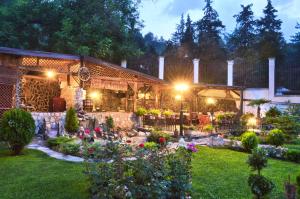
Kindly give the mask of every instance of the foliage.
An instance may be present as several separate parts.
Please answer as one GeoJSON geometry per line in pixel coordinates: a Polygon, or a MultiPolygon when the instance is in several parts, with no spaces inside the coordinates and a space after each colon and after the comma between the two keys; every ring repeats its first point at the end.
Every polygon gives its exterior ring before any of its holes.
{"type": "Polygon", "coordinates": [[[271,125],[275,128],[282,130],[284,134],[291,135],[297,135],[300,131],[300,124],[298,120],[298,117],[284,114],[278,117],[272,118],[267,117],[265,120],[265,124],[271,125]]]}
{"type": "Polygon", "coordinates": [[[277,11],[273,6],[271,0],[268,0],[268,1],[267,5],[263,11],[264,15],[264,16],[260,18],[257,22],[259,38],[259,43],[258,41],[259,48],[259,52],[261,59],[262,60],[266,60],[270,57],[280,57],[282,52],[281,51],[284,41],[281,30],[281,26],[282,22],[281,20],[277,19],[277,14],[276,16],[277,11]]]}
{"type": "Polygon", "coordinates": [[[295,163],[300,163],[300,151],[296,150],[288,150],[286,154],[286,157],[285,157],[288,161],[297,162],[295,163]]]}
{"type": "Polygon", "coordinates": [[[250,4],[245,6],[241,4],[242,11],[236,15],[234,15],[237,24],[235,29],[229,39],[229,50],[233,51],[233,56],[235,57],[239,57],[250,60],[248,59],[252,57],[253,57],[254,53],[255,42],[256,36],[255,27],[256,23],[254,19],[254,14],[251,8],[254,5],[250,4]]]}
{"type": "Polygon", "coordinates": [[[35,123],[30,113],[27,112],[21,109],[11,109],[7,111],[3,113],[3,115],[0,122],[0,141],[2,141],[6,142],[10,145],[11,149],[16,155],[20,153],[26,145],[30,143],[34,135],[35,131],[35,123]]]}
{"type": "Polygon", "coordinates": [[[208,124],[203,127],[203,131],[208,132],[212,132],[214,129],[213,125],[209,124],[208,124]]]}
{"type": "Polygon", "coordinates": [[[282,131],[278,129],[274,129],[270,131],[267,136],[267,142],[272,145],[279,146],[283,145],[285,139],[284,135],[282,131]]]}
{"type": "Polygon", "coordinates": [[[158,109],[150,109],[148,112],[149,114],[155,116],[159,116],[161,113],[162,112],[158,109]]]}
{"type": "Polygon", "coordinates": [[[75,156],[79,154],[80,148],[80,144],[72,143],[73,142],[69,143],[71,142],[65,142],[67,143],[62,143],[60,147],[60,151],[65,154],[70,155],[75,155],[75,156]]]}
{"type": "Polygon", "coordinates": [[[258,145],[259,140],[257,136],[254,132],[250,132],[248,131],[244,133],[243,133],[241,137],[241,141],[243,146],[245,150],[249,152],[253,149],[255,149],[258,145]]]}
{"type": "Polygon", "coordinates": [[[266,117],[274,117],[272,118],[280,116],[282,114],[280,110],[276,107],[271,107],[266,113],[266,117]]]}
{"type": "Polygon", "coordinates": [[[157,148],[158,146],[156,142],[145,142],[143,147],[146,149],[152,150],[157,148]]]}
{"type": "Polygon", "coordinates": [[[166,142],[168,142],[169,141],[171,137],[168,133],[164,133],[159,131],[152,131],[151,133],[150,131],[150,135],[147,137],[147,141],[150,142],[160,143],[159,140],[161,138],[165,138],[166,142]]]}
{"type": "Polygon", "coordinates": [[[108,129],[111,129],[115,127],[113,118],[110,116],[106,119],[106,124],[108,129]]]}
{"type": "Polygon", "coordinates": [[[300,105],[298,104],[289,104],[288,109],[287,107],[286,112],[288,115],[292,115],[295,116],[300,117],[300,105]]]}
{"type": "Polygon", "coordinates": [[[252,113],[247,113],[243,114],[240,118],[241,125],[245,127],[246,126],[249,119],[254,117],[254,114],[252,113]]]}
{"type": "Polygon", "coordinates": [[[72,142],[74,139],[66,137],[61,136],[59,137],[53,138],[49,138],[47,141],[47,146],[51,147],[49,148],[54,148],[58,149],[60,145],[65,143],[72,142]]]}
{"type": "Polygon", "coordinates": [[[93,198],[175,198],[184,198],[191,190],[191,186],[190,182],[191,176],[191,152],[183,148],[179,148],[173,153],[168,153],[167,149],[163,148],[152,148],[152,150],[148,150],[141,147],[134,151],[127,145],[121,144],[117,142],[108,142],[106,146],[100,147],[93,151],[93,156],[90,156],[90,152],[89,148],[85,148],[86,159],[85,157],[86,172],[90,180],[92,195],[93,198]],[[125,159],[130,155],[136,158],[130,161],[125,159]]]}
{"type": "Polygon", "coordinates": [[[140,32],[141,24],[138,11],[139,0],[110,1],[86,0],[62,1],[58,0],[48,1],[27,1],[13,0],[0,4],[0,42],[3,46],[20,48],[23,49],[42,50],[93,56],[116,62],[128,57],[140,55],[141,51],[137,39],[142,36],[140,32]]]}
{"type": "Polygon", "coordinates": [[[175,114],[174,113],[172,110],[165,110],[165,112],[164,110],[162,114],[167,117],[169,117],[175,114]]]}
{"type": "Polygon", "coordinates": [[[141,108],[138,108],[135,114],[138,116],[143,116],[147,114],[147,110],[145,108],[139,107],[141,108]]]}
{"type": "Polygon", "coordinates": [[[233,122],[236,116],[236,114],[232,112],[224,112],[226,113],[221,113],[216,115],[216,122],[220,124],[227,122],[230,123],[228,122],[233,122]]]}
{"type": "Polygon", "coordinates": [[[192,130],[192,131],[196,130],[196,127],[192,125],[186,126],[188,125],[183,125],[183,130],[192,130]]]}
{"type": "Polygon", "coordinates": [[[264,149],[260,148],[256,148],[252,150],[252,154],[250,154],[248,158],[248,162],[247,162],[252,169],[254,171],[258,171],[258,174],[260,174],[260,172],[263,168],[267,167],[267,161],[268,161],[266,153],[264,149]]]}
{"type": "Polygon", "coordinates": [[[65,122],[65,128],[67,132],[73,134],[77,132],[79,128],[79,123],[78,119],[77,114],[74,108],[71,107],[71,108],[67,110],[65,122]]]}
{"type": "Polygon", "coordinates": [[[263,176],[255,174],[251,174],[248,179],[248,184],[250,187],[252,192],[256,197],[257,199],[262,198],[267,195],[271,193],[275,186],[274,185],[270,180],[263,176]]]}
{"type": "Polygon", "coordinates": [[[297,175],[296,179],[297,191],[298,197],[300,194],[300,175],[297,175]]]}

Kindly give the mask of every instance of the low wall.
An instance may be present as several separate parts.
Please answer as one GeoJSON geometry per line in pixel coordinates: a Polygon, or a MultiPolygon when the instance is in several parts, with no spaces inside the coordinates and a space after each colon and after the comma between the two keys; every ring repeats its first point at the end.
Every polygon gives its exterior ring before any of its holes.
{"type": "MultiPolygon", "coordinates": [[[[116,127],[127,128],[131,128],[135,125],[137,120],[136,119],[135,115],[132,113],[112,112],[100,112],[98,113],[87,113],[88,116],[92,118],[96,118],[97,119],[99,123],[105,123],[106,119],[106,117],[110,117],[109,116],[113,117],[114,121],[116,127]]],[[[53,113],[45,112],[31,112],[32,116],[35,121],[36,126],[38,126],[38,123],[45,119],[46,123],[46,126],[48,130],[57,128],[57,123],[65,118],[66,114],[66,112],[57,112],[53,113]]]]}

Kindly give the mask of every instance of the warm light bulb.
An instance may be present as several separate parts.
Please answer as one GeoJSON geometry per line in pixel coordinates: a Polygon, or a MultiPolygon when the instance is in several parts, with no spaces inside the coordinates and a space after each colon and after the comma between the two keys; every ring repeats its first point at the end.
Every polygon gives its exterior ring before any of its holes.
{"type": "Polygon", "coordinates": [[[90,98],[94,100],[96,100],[100,98],[100,94],[98,92],[94,91],[95,92],[90,93],[90,98]]]}
{"type": "Polygon", "coordinates": [[[181,100],[182,98],[182,96],[180,95],[176,95],[175,98],[177,100],[181,100]]]}
{"type": "Polygon", "coordinates": [[[47,77],[50,78],[50,79],[55,77],[55,73],[52,71],[47,71],[46,74],[47,77]]]}
{"type": "Polygon", "coordinates": [[[249,118],[247,122],[247,125],[250,126],[256,126],[257,122],[256,118],[252,117],[253,118],[249,118]]]}
{"type": "Polygon", "coordinates": [[[176,84],[175,86],[175,90],[180,91],[184,91],[188,90],[189,86],[188,85],[184,83],[179,83],[181,84],[176,84]]]}
{"type": "Polygon", "coordinates": [[[212,105],[216,104],[216,100],[213,98],[207,98],[206,103],[210,105],[212,105]]]}

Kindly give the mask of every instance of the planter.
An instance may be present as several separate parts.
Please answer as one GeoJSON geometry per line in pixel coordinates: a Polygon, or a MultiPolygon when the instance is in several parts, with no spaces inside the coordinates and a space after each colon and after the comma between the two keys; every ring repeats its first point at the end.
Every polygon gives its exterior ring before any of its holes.
{"type": "Polygon", "coordinates": [[[187,129],[189,130],[184,130],[184,136],[187,137],[191,137],[192,133],[192,130],[191,130],[187,129]]]}

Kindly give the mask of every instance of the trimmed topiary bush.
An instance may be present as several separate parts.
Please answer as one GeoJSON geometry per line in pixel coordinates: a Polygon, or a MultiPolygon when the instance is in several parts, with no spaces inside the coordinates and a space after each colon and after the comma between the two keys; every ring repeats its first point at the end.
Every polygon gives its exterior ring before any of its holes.
{"type": "Polygon", "coordinates": [[[25,146],[31,142],[35,132],[35,123],[30,113],[20,109],[12,109],[5,112],[2,117],[0,125],[0,142],[1,140],[8,143],[11,149],[15,155],[20,154],[24,147],[25,146]]]}
{"type": "Polygon", "coordinates": [[[66,114],[65,125],[65,129],[68,133],[73,134],[77,132],[79,128],[79,123],[78,119],[77,114],[74,108],[71,107],[70,110],[69,108],[66,114]]]}
{"type": "Polygon", "coordinates": [[[251,190],[251,191],[258,199],[263,198],[267,195],[273,190],[275,186],[274,183],[265,177],[260,175],[255,174],[251,174],[248,179],[248,185],[250,186],[251,190]]]}
{"type": "Polygon", "coordinates": [[[250,132],[248,131],[244,133],[243,133],[241,137],[241,141],[243,146],[245,150],[249,152],[253,149],[257,147],[258,145],[259,140],[257,136],[254,132],[250,132]]]}
{"type": "Polygon", "coordinates": [[[274,129],[272,130],[271,130],[267,136],[266,140],[268,144],[275,145],[277,147],[283,145],[285,138],[283,132],[279,129],[274,129]]]}
{"type": "Polygon", "coordinates": [[[252,154],[248,156],[248,162],[247,162],[252,169],[254,171],[258,171],[259,176],[260,175],[260,171],[267,166],[267,161],[268,161],[266,153],[262,148],[256,148],[252,150],[252,154]]]}
{"type": "Polygon", "coordinates": [[[110,116],[106,119],[106,123],[107,127],[109,130],[114,128],[115,124],[114,126],[114,121],[112,117],[110,116]]]}

